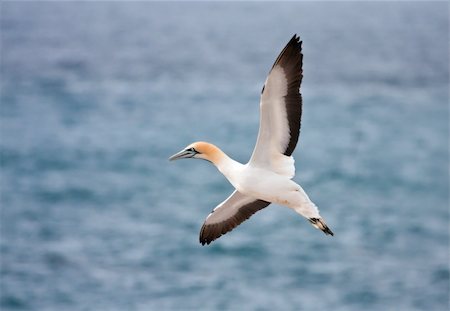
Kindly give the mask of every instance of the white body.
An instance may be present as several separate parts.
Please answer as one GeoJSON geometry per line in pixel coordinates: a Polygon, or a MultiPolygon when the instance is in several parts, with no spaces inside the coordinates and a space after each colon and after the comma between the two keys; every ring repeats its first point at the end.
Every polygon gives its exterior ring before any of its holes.
{"type": "Polygon", "coordinates": [[[320,218],[318,210],[316,206],[309,198],[301,186],[294,182],[287,176],[276,173],[270,170],[253,165],[252,163],[242,164],[228,157],[224,157],[224,159],[218,163],[217,168],[228,180],[234,187],[238,191],[243,194],[254,198],[289,207],[306,218],[320,218]]]}

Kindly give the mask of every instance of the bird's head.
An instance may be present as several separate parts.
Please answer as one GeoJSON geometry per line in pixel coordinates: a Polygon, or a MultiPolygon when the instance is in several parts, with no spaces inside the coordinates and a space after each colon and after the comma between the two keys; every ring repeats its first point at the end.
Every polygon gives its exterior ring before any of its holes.
{"type": "Polygon", "coordinates": [[[212,144],[204,142],[196,142],[189,145],[179,152],[173,155],[168,160],[172,161],[185,158],[191,158],[202,159],[207,160],[216,164],[221,160],[224,155],[222,151],[217,147],[212,144]]]}

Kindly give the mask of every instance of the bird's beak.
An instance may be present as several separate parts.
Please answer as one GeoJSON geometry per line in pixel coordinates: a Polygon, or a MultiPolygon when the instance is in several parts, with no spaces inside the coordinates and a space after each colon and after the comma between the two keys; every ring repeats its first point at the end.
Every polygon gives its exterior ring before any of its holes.
{"type": "Polygon", "coordinates": [[[173,155],[169,158],[169,161],[172,161],[185,158],[192,158],[195,154],[196,153],[188,150],[183,150],[173,155]]]}

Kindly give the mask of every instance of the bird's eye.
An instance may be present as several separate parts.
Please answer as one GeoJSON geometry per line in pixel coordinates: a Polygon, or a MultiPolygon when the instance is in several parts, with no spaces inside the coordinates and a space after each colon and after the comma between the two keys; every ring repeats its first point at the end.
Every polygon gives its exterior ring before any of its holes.
{"type": "Polygon", "coordinates": [[[197,153],[195,149],[192,147],[186,150],[192,152],[197,153]]]}

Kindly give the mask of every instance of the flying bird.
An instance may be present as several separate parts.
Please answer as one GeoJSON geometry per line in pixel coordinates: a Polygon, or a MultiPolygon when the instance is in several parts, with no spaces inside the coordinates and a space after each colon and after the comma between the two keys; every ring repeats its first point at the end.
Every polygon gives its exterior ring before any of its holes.
{"type": "Polygon", "coordinates": [[[303,75],[302,66],[303,61],[302,42],[298,36],[294,35],[278,56],[262,88],[260,103],[260,123],[257,141],[252,155],[248,163],[242,164],[232,159],[216,146],[206,142],[194,142],[168,159],[175,160],[187,158],[202,159],[212,162],[235,188],[234,192],[208,215],[200,231],[199,241],[202,245],[209,244],[221,236],[232,230],[255,213],[273,203],[286,206],[290,208],[307,219],[314,227],[321,230],[328,235],[334,235],[320,214],[317,207],[310,199],[302,187],[292,180],[295,174],[294,160],[292,154],[297,144],[300,131],[302,108],[302,98],[300,92],[300,87],[303,75]]]}

